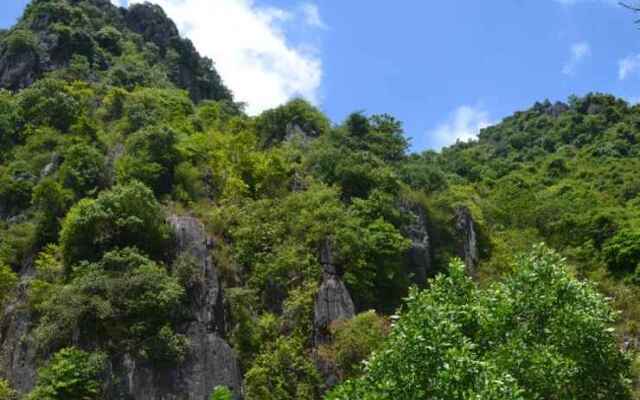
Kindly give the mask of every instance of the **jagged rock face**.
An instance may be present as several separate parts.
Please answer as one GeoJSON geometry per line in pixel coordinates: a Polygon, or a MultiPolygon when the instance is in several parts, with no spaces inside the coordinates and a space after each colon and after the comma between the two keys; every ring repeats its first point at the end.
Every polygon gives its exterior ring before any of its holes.
{"type": "Polygon", "coordinates": [[[315,335],[314,339],[317,346],[330,340],[329,327],[335,321],[354,318],[355,314],[355,307],[352,299],[334,263],[333,251],[329,242],[325,241],[320,251],[320,259],[324,269],[322,282],[317,295],[314,310],[314,329],[315,335]]]}
{"type": "Polygon", "coordinates": [[[426,284],[427,278],[432,268],[430,241],[427,225],[427,218],[423,208],[418,205],[406,203],[400,206],[403,211],[410,217],[410,222],[403,227],[403,232],[411,241],[411,246],[406,255],[409,272],[412,276],[413,282],[418,285],[422,285],[426,284]]]}
{"type": "MultiPolygon", "coordinates": [[[[181,37],[175,23],[167,17],[161,7],[147,3],[131,5],[128,9],[115,7],[109,0],[60,0],[61,6],[72,6],[86,20],[83,29],[74,30],[70,37],[60,34],[56,27],[61,22],[68,24],[64,17],[53,15],[47,12],[29,16],[18,23],[17,27],[32,36],[34,42],[19,48],[9,43],[13,29],[0,36],[0,88],[16,91],[30,86],[45,73],[69,66],[74,55],[83,56],[97,68],[105,72],[112,67],[113,60],[108,54],[120,55],[118,51],[103,42],[98,31],[93,29],[95,25],[109,25],[126,35],[133,33],[139,34],[145,41],[153,44],[160,54],[161,60],[149,60],[150,63],[162,63],[167,67],[168,77],[176,86],[189,92],[193,101],[197,102],[208,99],[217,100],[232,100],[231,92],[225,87],[211,60],[199,54],[190,40],[181,37]]],[[[94,74],[91,80],[99,80],[98,76],[94,74]]]]}
{"type": "Polygon", "coordinates": [[[8,53],[8,49],[4,48],[0,48],[0,87],[15,91],[33,84],[38,77],[42,74],[40,58],[35,51],[27,51],[13,55],[8,53]]]}
{"type": "Polygon", "coordinates": [[[27,293],[28,283],[34,273],[30,259],[21,272],[21,281],[18,287],[17,294],[15,298],[0,315],[0,377],[8,380],[13,388],[20,394],[28,393],[35,385],[36,381],[37,360],[36,347],[32,343],[29,335],[32,327],[33,317],[27,306],[27,293]]]}
{"type": "Polygon", "coordinates": [[[456,228],[461,236],[462,245],[461,254],[465,263],[467,273],[471,276],[475,276],[477,264],[479,260],[477,244],[477,239],[474,221],[468,208],[464,207],[460,207],[456,209],[456,228]]]}
{"type": "Polygon", "coordinates": [[[215,387],[221,385],[229,387],[239,396],[241,392],[241,375],[235,352],[221,336],[225,328],[225,314],[222,289],[215,269],[212,264],[209,254],[210,241],[208,241],[202,224],[195,218],[172,216],[168,221],[175,231],[178,257],[187,256],[195,263],[197,278],[189,290],[191,319],[179,330],[188,337],[190,344],[190,351],[185,361],[176,367],[163,369],[155,368],[127,357],[115,361],[113,368],[120,381],[114,385],[113,397],[139,400],[207,400],[215,387]]]}

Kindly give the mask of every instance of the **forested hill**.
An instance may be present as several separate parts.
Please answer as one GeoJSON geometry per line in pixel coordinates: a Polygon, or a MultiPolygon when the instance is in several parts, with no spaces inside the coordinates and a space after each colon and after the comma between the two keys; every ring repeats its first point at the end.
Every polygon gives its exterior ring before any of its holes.
{"type": "Polygon", "coordinates": [[[83,80],[131,89],[137,86],[149,86],[168,87],[172,85],[189,91],[192,100],[231,100],[231,95],[213,67],[212,61],[199,55],[190,41],[180,37],[175,24],[168,18],[160,7],[148,3],[132,5],[129,9],[115,7],[109,0],[34,0],[28,6],[19,22],[9,31],[0,33],[0,87],[15,90],[27,87],[47,73],[57,71],[58,77],[83,80]]]}
{"type": "Polygon", "coordinates": [[[408,154],[407,134],[394,116],[356,113],[337,124],[300,98],[254,117],[247,116],[216,73],[213,62],[201,57],[159,7],[145,4],[119,9],[106,0],[33,0],[16,26],[0,34],[0,163],[0,400],[31,399],[229,400],[398,399],[636,399],[639,375],[636,353],[640,344],[640,242],[639,195],[640,107],[600,93],[558,103],[542,102],[482,131],[476,141],[456,144],[437,153],[408,154]]]}

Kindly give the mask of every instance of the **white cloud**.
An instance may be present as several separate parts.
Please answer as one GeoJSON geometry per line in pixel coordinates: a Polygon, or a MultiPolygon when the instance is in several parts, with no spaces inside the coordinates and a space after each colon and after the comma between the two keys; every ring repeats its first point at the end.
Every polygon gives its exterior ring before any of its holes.
{"type": "MultiPolygon", "coordinates": [[[[191,39],[200,53],[213,59],[217,70],[226,84],[233,92],[236,100],[247,103],[247,113],[254,114],[281,104],[296,96],[301,96],[315,103],[319,103],[319,92],[322,76],[322,64],[317,46],[311,43],[291,43],[285,32],[286,24],[302,24],[308,29],[317,29],[325,26],[316,5],[309,3],[292,10],[270,7],[258,7],[253,0],[153,0],[175,21],[183,35],[191,39]]],[[[139,3],[145,0],[129,0],[128,4],[139,3]]],[[[126,0],[111,0],[115,2],[126,0]]]]}
{"type": "Polygon", "coordinates": [[[640,54],[632,55],[620,60],[619,63],[618,76],[621,81],[627,78],[631,75],[639,71],[640,69],[640,54]]]}
{"type": "Polygon", "coordinates": [[[468,141],[476,138],[481,129],[488,127],[492,124],[487,111],[478,106],[470,106],[464,105],[459,107],[451,114],[447,120],[439,125],[434,130],[427,132],[428,141],[433,149],[439,150],[443,147],[456,143],[458,141],[468,141]]]}
{"type": "Polygon", "coordinates": [[[562,69],[562,73],[566,75],[573,75],[577,66],[585,59],[591,55],[591,48],[588,42],[579,42],[572,45],[570,49],[570,57],[568,62],[564,65],[562,69]]]}
{"type": "Polygon", "coordinates": [[[325,29],[327,28],[326,24],[324,23],[322,19],[317,5],[312,3],[303,3],[300,7],[305,19],[306,23],[310,26],[325,29]]]}

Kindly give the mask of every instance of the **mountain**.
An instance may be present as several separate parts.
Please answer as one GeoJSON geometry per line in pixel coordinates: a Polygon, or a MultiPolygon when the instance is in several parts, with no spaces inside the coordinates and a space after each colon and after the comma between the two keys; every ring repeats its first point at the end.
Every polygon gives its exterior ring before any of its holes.
{"type": "Polygon", "coordinates": [[[254,117],[247,116],[217,75],[212,61],[200,56],[159,7],[147,3],[119,9],[106,0],[33,0],[16,26],[0,34],[0,161],[0,399],[32,399],[303,399],[442,398],[446,399],[631,398],[638,387],[640,223],[639,202],[640,108],[603,93],[571,98],[565,103],[544,101],[483,130],[476,141],[455,144],[437,153],[410,154],[402,123],[390,115],[353,114],[337,125],[309,103],[299,98],[254,117]]]}
{"type": "Polygon", "coordinates": [[[82,79],[130,88],[137,86],[165,86],[172,84],[189,92],[193,101],[231,99],[231,94],[213,67],[213,62],[205,57],[201,57],[188,39],[181,38],[177,28],[160,7],[147,3],[133,5],[128,9],[114,7],[109,0],[79,0],[75,1],[59,0],[40,0],[31,2],[22,17],[12,29],[4,33],[0,42],[0,87],[15,91],[30,86],[34,81],[53,71],[70,74],[82,79]]]}

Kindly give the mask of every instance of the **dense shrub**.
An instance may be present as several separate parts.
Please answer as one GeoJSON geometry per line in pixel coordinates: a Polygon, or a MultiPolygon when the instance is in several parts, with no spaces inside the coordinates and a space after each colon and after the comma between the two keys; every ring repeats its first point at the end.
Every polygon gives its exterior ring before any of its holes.
{"type": "Polygon", "coordinates": [[[248,400],[311,400],[320,398],[320,378],[311,360],[306,357],[301,343],[295,339],[279,338],[272,348],[268,349],[258,356],[256,360],[245,376],[245,395],[248,400]]]}
{"type": "Polygon", "coordinates": [[[341,379],[353,378],[362,374],[364,367],[364,361],[375,351],[380,349],[389,330],[389,323],[384,317],[377,315],[373,310],[356,315],[352,320],[340,320],[329,326],[333,341],[320,347],[319,352],[321,357],[335,367],[341,379]]]}
{"type": "Polygon", "coordinates": [[[172,190],[175,169],[180,159],[180,155],[176,147],[177,135],[173,130],[167,127],[148,127],[133,134],[126,140],[126,154],[119,159],[117,165],[117,172],[118,182],[123,183],[137,180],[152,188],[157,195],[167,194],[172,190]]]}
{"type": "Polygon", "coordinates": [[[464,266],[459,262],[453,262],[448,277],[440,276],[433,281],[429,290],[412,292],[396,326],[381,351],[372,356],[363,378],[347,382],[331,393],[329,399],[403,399],[434,398],[457,399],[531,399],[546,398],[569,399],[630,399],[629,360],[618,348],[612,326],[615,316],[606,300],[590,284],[579,282],[569,275],[562,259],[556,254],[539,246],[530,254],[521,258],[513,276],[486,289],[478,289],[464,273],[464,266]]]}
{"type": "Polygon", "coordinates": [[[169,236],[168,227],[165,223],[163,213],[151,190],[141,183],[135,181],[129,184],[117,186],[110,191],[102,192],[97,199],[83,199],[69,211],[63,223],[60,240],[64,254],[66,266],[70,267],[81,260],[94,261],[99,259],[103,253],[111,249],[133,246],[139,249],[155,259],[161,259],[166,255],[169,236]]]}
{"type": "Polygon", "coordinates": [[[80,399],[101,399],[105,379],[106,367],[106,356],[101,353],[89,353],[73,348],[66,348],[57,352],[46,365],[38,370],[37,384],[33,391],[27,396],[27,400],[57,400],[80,399]]]}
{"type": "Polygon", "coordinates": [[[38,262],[39,274],[30,291],[31,302],[40,315],[40,323],[36,330],[36,337],[43,348],[51,345],[68,341],[72,332],[80,332],[84,338],[107,343],[157,364],[170,364],[182,360],[186,354],[188,343],[184,337],[175,333],[171,325],[179,316],[185,293],[177,278],[171,276],[165,268],[130,248],[107,252],[99,262],[91,263],[84,262],[76,266],[69,280],[60,275],[63,271],[51,266],[57,262],[49,257],[46,263],[38,262]]]}

